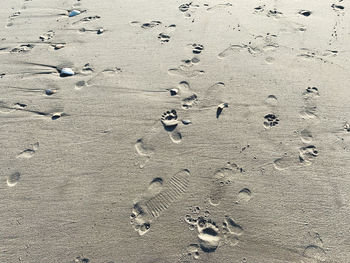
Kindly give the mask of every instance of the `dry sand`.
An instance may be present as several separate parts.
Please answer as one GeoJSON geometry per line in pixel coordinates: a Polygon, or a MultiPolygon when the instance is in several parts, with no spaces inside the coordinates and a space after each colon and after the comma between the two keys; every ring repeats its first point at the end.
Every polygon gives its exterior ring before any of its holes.
{"type": "Polygon", "coordinates": [[[2,0],[0,11],[1,24],[0,35],[0,143],[1,147],[0,164],[0,262],[61,263],[81,262],[100,263],[141,263],[205,262],[234,263],[348,263],[350,259],[350,96],[349,87],[350,19],[348,0],[273,1],[263,0],[232,1],[210,0],[206,1],[104,0],[2,0]]]}

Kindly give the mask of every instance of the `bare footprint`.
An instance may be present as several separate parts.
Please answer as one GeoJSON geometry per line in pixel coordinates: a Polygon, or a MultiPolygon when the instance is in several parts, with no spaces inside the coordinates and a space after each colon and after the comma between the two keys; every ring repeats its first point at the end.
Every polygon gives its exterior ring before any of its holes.
{"type": "Polygon", "coordinates": [[[27,53],[33,49],[34,47],[34,45],[32,44],[23,44],[18,47],[14,48],[10,50],[10,53],[27,53]]]}
{"type": "Polygon", "coordinates": [[[54,37],[55,33],[53,30],[50,30],[48,31],[39,37],[39,39],[43,42],[47,42],[49,41],[54,37]]]}
{"type": "Polygon", "coordinates": [[[139,163],[139,167],[142,169],[147,163],[150,159],[154,152],[154,151],[153,147],[149,146],[145,143],[143,138],[139,138],[135,144],[135,148],[136,152],[140,158],[138,161],[139,163]]]}
{"type": "Polygon", "coordinates": [[[275,169],[278,170],[286,170],[286,169],[295,167],[299,165],[299,160],[297,155],[287,154],[285,154],[285,155],[281,157],[274,160],[273,164],[275,169]]]}
{"type": "Polygon", "coordinates": [[[303,256],[306,258],[313,260],[317,260],[315,261],[318,262],[325,262],[327,258],[326,252],[320,247],[316,245],[310,245],[306,247],[303,253],[303,256]]]}
{"type": "Polygon", "coordinates": [[[318,152],[318,151],[314,145],[308,145],[310,146],[302,147],[299,150],[299,159],[300,163],[305,165],[309,165],[315,160],[319,153],[318,152]]]}
{"type": "Polygon", "coordinates": [[[219,206],[222,200],[225,196],[227,191],[227,185],[231,184],[234,178],[235,174],[242,171],[242,169],[240,168],[235,164],[228,163],[227,167],[219,169],[214,173],[212,182],[210,187],[209,194],[209,203],[213,206],[219,206]]]}
{"type": "Polygon", "coordinates": [[[245,188],[241,189],[238,193],[238,202],[249,202],[252,197],[252,195],[251,190],[247,188],[245,188]]]}
{"type": "Polygon", "coordinates": [[[302,142],[305,143],[309,144],[310,143],[312,142],[313,136],[311,132],[312,131],[310,131],[307,129],[303,129],[300,133],[300,137],[302,142]]]}
{"type": "Polygon", "coordinates": [[[175,68],[170,68],[167,72],[171,75],[176,75],[188,78],[193,78],[204,74],[206,73],[202,70],[198,70],[192,69],[193,66],[198,63],[193,63],[193,60],[190,59],[186,60],[182,60],[183,64],[182,64],[175,68]]]}
{"type": "Polygon", "coordinates": [[[32,158],[36,151],[38,150],[39,146],[39,142],[36,142],[32,147],[25,150],[18,155],[17,156],[16,158],[21,158],[25,159],[32,158]]]}
{"type": "Polygon", "coordinates": [[[9,187],[13,187],[17,184],[20,179],[21,176],[19,172],[13,172],[15,173],[11,173],[7,178],[7,184],[9,187]]]}

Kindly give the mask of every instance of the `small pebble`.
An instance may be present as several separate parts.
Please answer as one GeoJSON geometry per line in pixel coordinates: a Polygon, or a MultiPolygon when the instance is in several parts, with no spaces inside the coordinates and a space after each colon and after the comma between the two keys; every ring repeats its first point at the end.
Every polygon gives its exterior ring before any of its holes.
{"type": "Polygon", "coordinates": [[[72,17],[79,15],[81,12],[78,10],[72,10],[69,14],[69,15],[67,16],[72,17]]]}
{"type": "Polygon", "coordinates": [[[45,92],[45,94],[49,96],[54,94],[55,92],[54,91],[50,89],[46,89],[45,92]]]}
{"type": "Polygon", "coordinates": [[[73,76],[75,74],[73,70],[70,68],[62,68],[62,70],[60,72],[60,76],[62,77],[69,76],[73,76]]]}
{"type": "Polygon", "coordinates": [[[98,30],[97,33],[98,34],[102,34],[104,31],[104,29],[102,28],[98,30]]]}
{"type": "Polygon", "coordinates": [[[183,121],[182,119],[182,123],[185,125],[188,125],[192,123],[190,120],[185,119],[183,121]]]}
{"type": "Polygon", "coordinates": [[[57,44],[53,46],[55,47],[54,48],[57,50],[62,48],[65,47],[65,44],[57,44]]]}

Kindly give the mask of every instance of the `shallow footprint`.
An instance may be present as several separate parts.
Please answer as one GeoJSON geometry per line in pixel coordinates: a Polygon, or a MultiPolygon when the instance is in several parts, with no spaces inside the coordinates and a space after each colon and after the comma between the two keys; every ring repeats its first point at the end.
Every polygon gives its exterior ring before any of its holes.
{"type": "Polygon", "coordinates": [[[275,169],[278,170],[285,170],[289,168],[297,166],[299,164],[297,156],[290,155],[288,154],[274,160],[273,164],[275,169]]]}
{"type": "Polygon", "coordinates": [[[149,146],[145,143],[143,138],[141,138],[137,140],[134,146],[136,151],[136,152],[140,158],[139,163],[139,167],[142,168],[143,168],[150,159],[154,152],[154,149],[150,146],[149,146]]]}
{"type": "Polygon", "coordinates": [[[169,136],[172,142],[177,144],[180,143],[181,143],[182,137],[182,136],[181,132],[177,129],[173,130],[173,131],[169,133],[169,136]]]}
{"type": "Polygon", "coordinates": [[[33,156],[38,149],[39,147],[39,142],[35,143],[32,147],[33,148],[29,148],[25,150],[16,156],[16,158],[22,158],[27,159],[33,157],[33,156]]]}
{"type": "Polygon", "coordinates": [[[9,187],[13,187],[17,184],[20,179],[20,175],[21,176],[19,172],[13,172],[15,173],[11,173],[8,177],[7,180],[7,184],[9,187]]]}

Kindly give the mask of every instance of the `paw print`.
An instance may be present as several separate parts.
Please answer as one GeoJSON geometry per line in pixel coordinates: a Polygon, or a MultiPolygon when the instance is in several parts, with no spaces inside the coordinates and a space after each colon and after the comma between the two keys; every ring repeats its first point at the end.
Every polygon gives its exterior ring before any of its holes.
{"type": "Polygon", "coordinates": [[[161,120],[162,124],[166,127],[172,127],[177,125],[179,121],[178,122],[178,118],[176,110],[170,110],[172,111],[167,111],[162,114],[161,120]]]}
{"type": "Polygon", "coordinates": [[[191,51],[195,54],[200,54],[204,48],[204,46],[200,44],[192,44],[193,50],[191,51]]]}
{"type": "Polygon", "coordinates": [[[161,33],[158,35],[158,39],[160,39],[161,43],[166,43],[170,41],[170,36],[163,33],[161,33]]]}
{"type": "Polygon", "coordinates": [[[269,128],[275,126],[279,123],[279,120],[277,116],[273,114],[268,114],[264,116],[265,122],[264,120],[264,124],[265,128],[269,128]]]}

